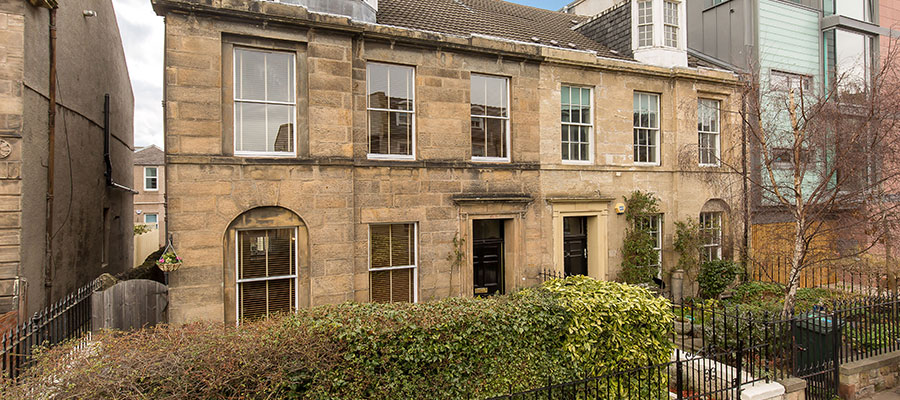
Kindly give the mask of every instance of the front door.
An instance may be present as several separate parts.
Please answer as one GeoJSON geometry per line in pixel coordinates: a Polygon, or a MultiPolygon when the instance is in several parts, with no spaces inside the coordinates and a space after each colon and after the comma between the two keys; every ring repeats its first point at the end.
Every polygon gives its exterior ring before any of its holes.
{"type": "Polygon", "coordinates": [[[503,237],[503,220],[473,220],[473,275],[474,296],[489,296],[495,294],[503,294],[504,276],[503,255],[504,242],[503,237]]]}
{"type": "Polygon", "coordinates": [[[588,275],[587,264],[587,242],[586,217],[564,217],[563,223],[564,227],[564,271],[566,276],[577,275],[588,275]]]}

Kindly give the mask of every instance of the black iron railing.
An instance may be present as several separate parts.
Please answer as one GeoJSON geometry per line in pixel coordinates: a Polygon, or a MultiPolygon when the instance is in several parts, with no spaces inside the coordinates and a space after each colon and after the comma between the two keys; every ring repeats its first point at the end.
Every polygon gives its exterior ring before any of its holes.
{"type": "MultiPolygon", "coordinates": [[[[806,398],[812,400],[831,400],[837,395],[839,386],[839,368],[841,364],[900,350],[900,297],[896,293],[877,296],[856,296],[846,300],[832,299],[808,310],[791,312],[785,318],[780,311],[761,311],[758,307],[687,301],[682,304],[673,304],[674,327],[672,340],[676,348],[672,361],[629,370],[615,370],[599,376],[568,381],[548,379],[547,386],[501,396],[496,399],[546,399],[567,398],[590,399],[661,399],[670,394],[679,399],[739,398],[740,386],[794,377],[806,380],[806,398]]],[[[565,275],[551,270],[539,273],[541,280],[561,278],[565,275]]]]}
{"type": "Polygon", "coordinates": [[[840,362],[852,362],[886,353],[900,350],[900,296],[894,295],[869,297],[846,300],[836,302],[834,317],[840,329],[841,335],[841,345],[839,349],[840,362]]]}
{"type": "Polygon", "coordinates": [[[16,379],[25,367],[31,363],[34,350],[41,346],[52,346],[71,339],[82,338],[91,331],[92,312],[90,299],[92,293],[98,289],[101,285],[99,280],[94,280],[41,311],[34,314],[29,320],[0,336],[0,376],[12,379],[16,379]]]}

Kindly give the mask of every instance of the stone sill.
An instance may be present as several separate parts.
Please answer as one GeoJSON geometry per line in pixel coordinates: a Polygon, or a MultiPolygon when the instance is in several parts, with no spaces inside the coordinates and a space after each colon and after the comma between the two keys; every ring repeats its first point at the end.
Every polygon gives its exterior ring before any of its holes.
{"type": "Polygon", "coordinates": [[[878,369],[883,367],[900,363],[900,351],[895,351],[893,352],[884,354],[857,361],[844,364],[840,366],[840,373],[842,376],[853,375],[872,370],[878,369]]]}

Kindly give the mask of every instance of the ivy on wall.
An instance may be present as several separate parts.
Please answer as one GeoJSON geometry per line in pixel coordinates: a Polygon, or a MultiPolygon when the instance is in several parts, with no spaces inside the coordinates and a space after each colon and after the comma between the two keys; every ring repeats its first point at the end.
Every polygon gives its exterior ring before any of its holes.
{"type": "Polygon", "coordinates": [[[658,273],[652,265],[657,264],[658,253],[654,249],[656,242],[646,224],[641,223],[643,219],[659,213],[659,200],[654,194],[637,190],[624,198],[626,207],[625,214],[627,225],[625,237],[623,243],[623,257],[619,279],[624,282],[632,284],[648,283],[658,273]]]}

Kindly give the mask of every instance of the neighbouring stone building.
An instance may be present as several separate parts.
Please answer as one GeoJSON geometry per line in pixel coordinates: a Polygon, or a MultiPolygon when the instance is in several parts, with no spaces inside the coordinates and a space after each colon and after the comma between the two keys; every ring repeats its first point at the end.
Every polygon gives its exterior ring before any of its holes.
{"type": "Polygon", "coordinates": [[[61,2],[55,13],[55,24],[51,24],[51,10],[58,2],[50,0],[0,0],[0,312],[18,309],[21,318],[59,299],[105,272],[115,273],[131,267],[132,219],[132,181],[133,95],[111,0],[78,0],[61,2]],[[51,29],[55,26],[56,56],[51,56],[51,29]],[[56,76],[50,75],[55,60],[56,76]]]}
{"type": "Polygon", "coordinates": [[[138,183],[134,186],[137,193],[134,196],[134,225],[143,224],[158,231],[158,242],[162,245],[165,241],[166,190],[165,183],[165,155],[163,150],[153,144],[134,151],[133,181],[138,183]]]}
{"type": "Polygon", "coordinates": [[[728,218],[740,177],[718,165],[718,157],[735,157],[740,132],[738,80],[732,72],[700,66],[685,54],[684,28],[683,9],[666,9],[668,17],[624,27],[646,63],[608,47],[585,32],[596,20],[493,0],[267,1],[233,0],[153,0],[154,10],[166,20],[165,77],[166,183],[168,200],[168,228],[184,266],[170,275],[170,323],[204,319],[230,322],[268,312],[345,301],[424,301],[451,296],[473,296],[507,292],[536,283],[542,270],[584,274],[609,281],[617,278],[626,223],[616,206],[633,190],[653,191],[661,200],[661,214],[645,219],[656,235],[664,273],[676,264],[671,238],[676,220],[703,219],[711,238],[706,255],[730,258],[738,222],[728,218]]]}

